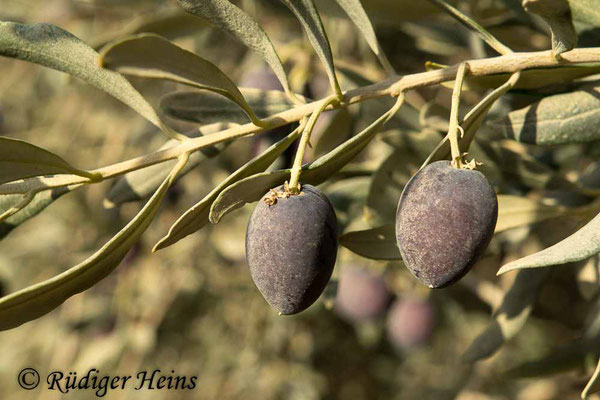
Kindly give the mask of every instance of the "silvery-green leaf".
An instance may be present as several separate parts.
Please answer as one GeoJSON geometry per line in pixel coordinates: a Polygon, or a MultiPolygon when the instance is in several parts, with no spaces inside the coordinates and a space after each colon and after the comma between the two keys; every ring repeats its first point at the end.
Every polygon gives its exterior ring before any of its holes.
{"type": "Polygon", "coordinates": [[[388,74],[394,74],[395,72],[380,45],[375,34],[373,27],[362,5],[360,0],[335,0],[340,7],[346,12],[348,16],[360,31],[371,49],[377,56],[381,64],[388,74]]]}
{"type": "Polygon", "coordinates": [[[495,234],[512,228],[530,225],[548,219],[564,215],[565,209],[561,207],[549,206],[528,198],[510,195],[498,195],[498,219],[495,230],[495,234]]]}
{"type": "Polygon", "coordinates": [[[573,15],[573,19],[577,21],[582,22],[591,26],[600,26],[600,0],[569,0],[569,4],[573,15]]]}
{"type": "MultiPolygon", "coordinates": [[[[209,124],[224,121],[242,124],[247,122],[247,117],[243,111],[233,103],[224,97],[205,91],[180,91],[167,94],[160,100],[160,108],[161,112],[173,118],[204,124],[209,124]]],[[[289,109],[294,106],[284,92],[274,90],[264,91],[259,89],[247,88],[239,88],[250,107],[260,119],[289,109]]]]}
{"type": "Polygon", "coordinates": [[[28,25],[9,22],[0,22],[0,55],[20,59],[38,64],[73,75],[102,90],[113,96],[127,105],[168,134],[168,129],[164,126],[151,106],[133,86],[121,75],[115,72],[103,69],[98,64],[98,53],[86,44],[68,32],[47,23],[28,25]]]}
{"type": "Polygon", "coordinates": [[[579,230],[570,236],[552,246],[538,252],[506,264],[497,273],[502,274],[517,269],[534,268],[545,267],[583,260],[592,256],[600,252],[600,213],[579,230]]]}
{"type": "Polygon", "coordinates": [[[139,34],[110,43],[100,51],[100,62],[106,68],[130,75],[156,79],[165,79],[211,91],[224,96],[234,102],[245,111],[254,123],[260,122],[237,87],[217,66],[197,55],[181,48],[166,39],[154,34],[139,34]]]}
{"type": "Polygon", "coordinates": [[[281,0],[294,14],[302,25],[312,45],[324,66],[328,75],[332,89],[336,94],[341,95],[341,90],[335,72],[334,62],[329,42],[319,14],[313,0],[281,0]]]}
{"type": "Polygon", "coordinates": [[[42,316],[53,310],[70,297],[89,288],[105,277],[117,267],[132,246],[137,242],[156,214],[160,206],[161,201],[173,180],[184,164],[183,158],[172,171],[169,176],[141,210],[123,229],[91,256],[81,263],[47,280],[20,290],[0,298],[0,330],[5,330],[13,328],[42,316]]]}
{"type": "Polygon", "coordinates": [[[506,293],[500,307],[494,312],[493,319],[489,326],[475,339],[463,355],[462,359],[467,362],[475,362],[487,358],[493,354],[507,341],[514,337],[521,329],[525,324],[530,314],[542,284],[547,274],[547,270],[529,270],[527,271],[520,271],[511,287],[506,293]]]}
{"type": "Polygon", "coordinates": [[[93,179],[94,175],[88,172],[76,168],[72,166],[60,157],[44,149],[23,141],[6,137],[0,137],[0,184],[26,178],[45,175],[68,174],[73,174],[88,178],[93,179]]]}
{"type": "Polygon", "coordinates": [[[335,148],[351,137],[353,129],[353,117],[347,108],[337,110],[329,111],[321,115],[317,121],[311,135],[311,142],[314,138],[313,153],[316,157],[327,153],[335,148]]]}
{"type": "Polygon", "coordinates": [[[199,202],[185,212],[171,227],[166,235],[154,245],[153,252],[169,246],[189,235],[199,230],[209,222],[210,207],[220,193],[229,186],[242,179],[262,171],[269,167],[277,158],[282,153],[296,140],[301,133],[299,129],[296,129],[287,136],[271,146],[261,154],[245,164],[233,173],[216,187],[199,202]]]}
{"type": "Polygon", "coordinates": [[[258,53],[270,66],[286,91],[291,93],[286,74],[280,59],[270,39],[258,23],[248,14],[227,0],[178,0],[178,3],[188,12],[201,17],[232,35],[249,48],[258,53]]]}
{"type": "MultiPolygon", "coordinates": [[[[316,185],[324,182],[348,163],[365,148],[378,131],[378,129],[392,117],[402,105],[403,98],[399,98],[393,108],[381,116],[363,131],[325,155],[310,163],[303,166],[300,178],[301,183],[316,185]]],[[[257,174],[243,179],[223,190],[211,206],[210,219],[211,223],[218,223],[221,218],[228,213],[242,207],[246,204],[257,201],[270,189],[280,185],[290,178],[291,169],[257,174]]]]}
{"type": "MultiPolygon", "coordinates": [[[[154,165],[138,170],[130,172],[117,179],[107,195],[105,201],[105,207],[109,208],[120,205],[127,202],[138,201],[146,198],[156,190],[168,175],[170,170],[175,165],[176,159],[166,162],[154,165]]],[[[227,143],[206,147],[190,155],[188,162],[181,171],[177,178],[178,179],[197,166],[206,159],[215,157],[223,150],[227,143]]],[[[201,127],[197,130],[187,134],[188,137],[196,137],[217,132],[231,127],[235,124],[228,124],[222,123],[201,127]]],[[[180,142],[172,139],[161,146],[159,150],[171,147],[180,142]]]]}
{"type": "Polygon", "coordinates": [[[581,399],[587,399],[591,395],[600,391],[600,359],[597,365],[592,376],[581,394],[581,399]]]}
{"type": "Polygon", "coordinates": [[[573,49],[577,43],[577,34],[574,27],[572,19],[571,11],[568,0],[523,0],[523,6],[528,12],[540,15],[550,27],[552,35],[552,48],[555,56],[559,54],[573,49]]]}
{"type": "MultiPolygon", "coordinates": [[[[64,187],[51,190],[47,190],[37,193],[31,202],[18,212],[5,220],[0,222],[0,239],[2,239],[10,233],[14,229],[24,222],[38,214],[54,201],[64,194],[69,192],[72,189],[64,187]]],[[[4,195],[0,196],[0,215],[18,203],[24,196],[20,194],[16,194],[12,195],[4,195]]]]}
{"type": "Polygon", "coordinates": [[[394,223],[375,228],[366,230],[349,232],[342,235],[339,240],[341,245],[361,256],[366,258],[378,260],[400,260],[401,258],[399,250],[396,243],[395,228],[394,223]]]}
{"type": "Polygon", "coordinates": [[[598,127],[600,123],[600,86],[588,86],[583,89],[568,93],[549,96],[524,108],[509,113],[506,117],[491,122],[490,126],[502,133],[507,137],[521,142],[540,145],[550,145],[572,143],[583,143],[600,139],[600,131],[598,127]]]}

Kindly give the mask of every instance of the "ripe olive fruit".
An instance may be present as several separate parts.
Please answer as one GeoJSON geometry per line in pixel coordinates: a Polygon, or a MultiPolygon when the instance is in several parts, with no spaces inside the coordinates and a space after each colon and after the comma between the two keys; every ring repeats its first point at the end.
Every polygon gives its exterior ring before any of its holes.
{"type": "Polygon", "coordinates": [[[387,317],[386,325],[387,335],[389,340],[396,349],[401,350],[407,350],[425,344],[432,336],[435,324],[435,312],[432,304],[428,300],[410,299],[397,299],[392,306],[387,317]]]}
{"type": "Polygon", "coordinates": [[[404,189],[399,202],[396,217],[396,234],[397,244],[405,264],[414,276],[431,288],[439,288],[454,283],[467,273],[484,251],[492,237],[497,220],[498,206],[496,194],[482,173],[472,170],[453,168],[448,161],[438,161],[427,166],[414,175],[404,189]]]}
{"type": "Polygon", "coordinates": [[[335,311],[343,318],[350,321],[356,322],[372,320],[383,314],[387,308],[391,299],[391,295],[386,286],[385,281],[382,275],[369,272],[368,270],[351,265],[347,265],[341,270],[335,301],[335,311]]]}
{"type": "Polygon", "coordinates": [[[337,222],[334,210],[325,195],[318,189],[310,185],[302,185],[300,194],[291,195],[281,186],[265,194],[254,210],[249,221],[246,233],[246,257],[253,280],[267,302],[282,315],[294,314],[304,310],[314,303],[324,290],[331,276],[337,255],[337,222]]]}

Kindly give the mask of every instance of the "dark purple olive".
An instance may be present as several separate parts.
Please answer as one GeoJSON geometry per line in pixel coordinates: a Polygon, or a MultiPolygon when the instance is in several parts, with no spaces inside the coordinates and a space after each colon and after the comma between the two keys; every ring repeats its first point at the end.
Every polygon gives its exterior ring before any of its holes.
{"type": "Polygon", "coordinates": [[[372,273],[364,269],[349,265],[341,270],[338,287],[335,300],[335,311],[344,318],[353,321],[362,321],[375,319],[383,314],[390,302],[391,296],[386,286],[383,276],[372,273]]]}
{"type": "Polygon", "coordinates": [[[425,300],[409,299],[398,299],[393,304],[387,316],[386,326],[388,338],[394,347],[400,350],[405,350],[422,345],[428,342],[432,335],[435,324],[435,312],[431,303],[425,300]]]}
{"type": "Polygon", "coordinates": [[[482,254],[491,240],[497,220],[498,206],[496,194],[483,174],[473,170],[452,168],[449,161],[438,161],[427,166],[418,172],[406,185],[399,201],[396,217],[396,239],[404,263],[413,275],[430,288],[440,288],[454,283],[466,274],[482,254]]]}
{"type": "Polygon", "coordinates": [[[265,194],[252,213],[246,232],[246,257],[253,280],[267,302],[282,315],[294,314],[304,310],[314,303],[322,293],[331,276],[337,255],[337,222],[334,210],[325,195],[318,189],[310,185],[302,185],[300,194],[278,197],[275,193],[285,194],[284,187],[281,186],[265,194]]]}

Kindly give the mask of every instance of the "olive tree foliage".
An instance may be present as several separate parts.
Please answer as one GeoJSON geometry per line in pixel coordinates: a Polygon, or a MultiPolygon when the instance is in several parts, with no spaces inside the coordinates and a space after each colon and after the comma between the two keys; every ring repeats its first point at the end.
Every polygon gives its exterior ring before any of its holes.
{"type": "MultiPolygon", "coordinates": [[[[417,143],[410,154],[398,150],[374,172],[367,197],[362,199],[370,215],[371,229],[345,232],[339,239],[342,246],[368,259],[401,260],[394,236],[392,216],[403,186],[414,173],[403,166],[410,159],[424,166],[436,161],[449,159],[461,166],[470,166],[464,153],[478,154],[476,136],[491,108],[506,92],[544,87],[552,83],[566,83],[600,72],[600,47],[578,48],[574,22],[600,25],[600,3],[596,0],[524,0],[522,8],[545,21],[552,33],[552,50],[537,52],[514,52],[475,21],[442,0],[430,1],[471,30],[496,53],[493,57],[469,60],[450,66],[429,63],[425,71],[399,76],[378,41],[369,18],[359,0],[334,0],[347,18],[352,21],[379,62],[386,79],[342,91],[338,78],[339,72],[319,10],[314,0],[280,0],[298,21],[326,73],[331,93],[319,99],[310,99],[293,91],[284,65],[271,39],[254,17],[229,0],[177,0],[190,15],[166,18],[169,24],[177,24],[177,18],[196,21],[198,30],[208,24],[229,34],[263,58],[283,87],[283,92],[238,87],[216,64],[179,46],[155,32],[146,32],[144,23],[108,42],[88,44],[61,28],[47,23],[29,24],[0,21],[0,55],[37,64],[70,74],[118,99],[157,127],[168,140],[158,151],[91,170],[83,170],[47,150],[16,139],[0,136],[0,239],[42,211],[57,198],[83,187],[115,178],[116,183],[107,195],[106,204],[116,206],[126,201],[148,199],[135,217],[87,260],[45,281],[36,283],[0,298],[0,330],[11,329],[48,313],[70,297],[87,289],[111,273],[152,222],[169,187],[182,175],[218,154],[227,144],[239,138],[258,135],[297,122],[298,127],[239,168],[181,215],[154,247],[154,252],[172,245],[211,223],[218,223],[230,212],[258,200],[269,190],[287,182],[317,185],[333,179],[343,179],[344,167],[366,148],[388,121],[396,118],[407,92],[424,86],[447,85],[454,87],[449,120],[442,121],[447,134],[434,144],[406,134],[406,138],[388,138],[392,143],[405,140],[417,143]],[[394,98],[391,107],[354,136],[331,128],[321,140],[335,145],[315,144],[327,150],[305,164],[304,152],[314,127],[323,111],[347,109],[351,104],[394,98]],[[128,81],[127,76],[175,81],[196,90],[164,94],[160,110],[175,118],[206,121],[193,133],[179,133],[162,121],[160,115],[128,81]],[[287,169],[268,170],[275,160],[297,140],[299,144],[295,160],[287,169]],[[481,93],[481,100],[461,117],[458,109],[464,89],[481,93]]],[[[463,357],[471,363],[489,356],[524,326],[549,267],[583,261],[600,253],[600,207],[597,201],[575,208],[545,204],[529,197],[500,193],[496,234],[566,215],[580,216],[584,224],[577,232],[550,247],[502,266],[499,275],[511,271],[518,276],[497,306],[488,329],[475,340],[463,357]]],[[[541,146],[591,142],[600,139],[600,87],[593,81],[570,91],[549,95],[523,109],[515,109],[487,124],[504,140],[541,146]]],[[[598,190],[547,169],[535,159],[492,140],[486,142],[488,175],[497,170],[507,171],[533,187],[543,187],[550,181],[563,188],[596,198],[598,190]]],[[[595,391],[597,372],[583,394],[595,391]]]]}

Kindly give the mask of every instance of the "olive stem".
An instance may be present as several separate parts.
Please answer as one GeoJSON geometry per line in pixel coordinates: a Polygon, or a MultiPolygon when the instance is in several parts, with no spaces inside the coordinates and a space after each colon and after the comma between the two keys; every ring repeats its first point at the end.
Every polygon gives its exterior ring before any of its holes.
{"type": "Polygon", "coordinates": [[[461,129],[459,123],[459,114],[460,96],[465,76],[469,68],[467,63],[465,62],[459,65],[456,77],[454,89],[453,90],[451,106],[451,112],[449,120],[449,125],[448,136],[451,148],[452,166],[459,168],[463,168],[462,157],[458,142],[458,133],[461,129]]]}
{"type": "Polygon", "coordinates": [[[289,187],[290,192],[294,194],[299,194],[299,182],[305,150],[310,140],[311,133],[318,118],[329,105],[339,101],[338,95],[334,94],[322,100],[321,103],[316,110],[312,113],[305,126],[301,137],[296,155],[292,166],[289,187]]]}

